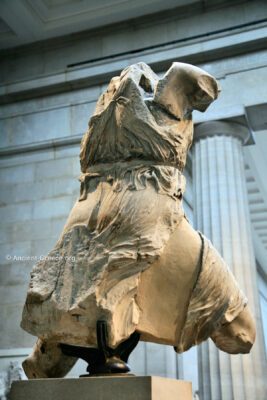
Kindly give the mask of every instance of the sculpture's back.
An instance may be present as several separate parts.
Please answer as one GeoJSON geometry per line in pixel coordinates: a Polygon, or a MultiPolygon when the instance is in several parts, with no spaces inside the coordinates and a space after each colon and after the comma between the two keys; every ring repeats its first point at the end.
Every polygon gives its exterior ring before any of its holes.
{"type": "Polygon", "coordinates": [[[81,194],[71,213],[55,249],[50,252],[47,258],[34,266],[23,314],[22,328],[40,338],[32,354],[23,364],[28,377],[63,376],[76,360],[71,358],[67,361],[56,344],[61,343],[92,348],[99,346],[99,338],[96,331],[97,321],[103,321],[108,330],[108,345],[111,349],[126,341],[137,332],[141,339],[173,345],[179,353],[211,336],[224,351],[235,352],[249,351],[255,336],[253,322],[246,306],[246,300],[228,268],[207,239],[193,230],[187,221],[182,206],[182,199],[185,188],[185,179],[182,174],[193,134],[192,113],[193,109],[204,111],[218,95],[218,86],[214,78],[197,68],[186,64],[174,63],[161,81],[146,64],[140,63],[125,69],[119,77],[113,78],[105,93],[100,97],[81,146],[81,194]],[[232,331],[240,315],[248,323],[237,329],[246,329],[246,339],[240,341],[232,331]]]}

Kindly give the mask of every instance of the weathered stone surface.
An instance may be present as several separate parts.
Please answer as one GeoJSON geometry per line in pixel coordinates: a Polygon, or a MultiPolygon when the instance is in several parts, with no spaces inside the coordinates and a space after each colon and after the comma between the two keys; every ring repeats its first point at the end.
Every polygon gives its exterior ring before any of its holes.
{"type": "Polygon", "coordinates": [[[39,337],[32,354],[24,363],[25,372],[30,378],[41,377],[63,376],[72,365],[64,364],[57,346],[58,342],[91,347],[96,347],[96,320],[103,319],[107,322],[109,329],[109,346],[114,347],[127,338],[135,331],[140,332],[141,340],[172,345],[181,353],[211,336],[222,350],[233,352],[248,352],[255,337],[252,319],[246,306],[246,300],[229,269],[207,239],[193,230],[185,218],[181,200],[185,189],[185,179],[182,174],[193,135],[192,110],[204,111],[218,95],[219,89],[215,79],[200,69],[187,64],[175,63],[160,81],[146,64],[140,63],[124,69],[120,76],[113,78],[104,94],[100,97],[81,145],[81,194],[70,215],[58,243],[45,259],[37,263],[33,269],[21,325],[26,331],[39,337]],[[240,314],[241,320],[235,322],[240,314]]]}
{"type": "Polygon", "coordinates": [[[74,379],[55,379],[22,381],[13,383],[10,398],[12,400],[37,400],[48,400],[71,400],[75,399],[80,400],[84,399],[91,400],[180,400],[192,400],[192,392],[191,383],[177,380],[151,376],[146,377],[97,377],[74,379]]]}

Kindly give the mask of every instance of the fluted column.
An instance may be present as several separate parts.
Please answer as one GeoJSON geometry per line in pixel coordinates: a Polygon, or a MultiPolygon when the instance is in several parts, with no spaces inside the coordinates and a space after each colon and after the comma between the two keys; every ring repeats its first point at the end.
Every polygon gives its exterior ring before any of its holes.
{"type": "Polygon", "coordinates": [[[232,356],[217,350],[211,339],[199,347],[199,383],[201,400],[265,400],[264,389],[266,377],[264,377],[265,360],[262,327],[257,285],[256,266],[250,227],[249,213],[244,170],[244,163],[242,145],[247,141],[249,133],[247,127],[236,122],[218,121],[202,123],[195,130],[193,152],[193,172],[195,228],[201,231],[209,238],[231,268],[238,281],[248,298],[250,308],[256,320],[257,328],[257,339],[250,355],[236,355],[232,356]]]}

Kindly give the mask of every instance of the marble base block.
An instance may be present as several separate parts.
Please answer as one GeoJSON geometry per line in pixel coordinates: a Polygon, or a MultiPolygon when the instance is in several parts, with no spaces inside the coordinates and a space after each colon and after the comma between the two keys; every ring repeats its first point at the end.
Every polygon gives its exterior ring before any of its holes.
{"type": "Polygon", "coordinates": [[[63,400],[85,400],[178,400],[192,400],[192,392],[191,383],[178,380],[152,376],[140,377],[98,377],[70,379],[39,379],[13,382],[11,390],[11,400],[63,400]]]}

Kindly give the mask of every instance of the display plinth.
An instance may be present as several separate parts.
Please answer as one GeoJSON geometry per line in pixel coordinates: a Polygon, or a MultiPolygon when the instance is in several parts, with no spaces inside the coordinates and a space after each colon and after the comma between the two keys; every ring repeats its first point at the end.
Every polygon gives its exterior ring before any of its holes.
{"type": "Polygon", "coordinates": [[[48,400],[85,400],[174,400],[192,400],[192,390],[191,383],[178,380],[152,376],[138,377],[113,377],[97,377],[70,379],[39,379],[13,382],[11,390],[11,400],[48,400]]]}

